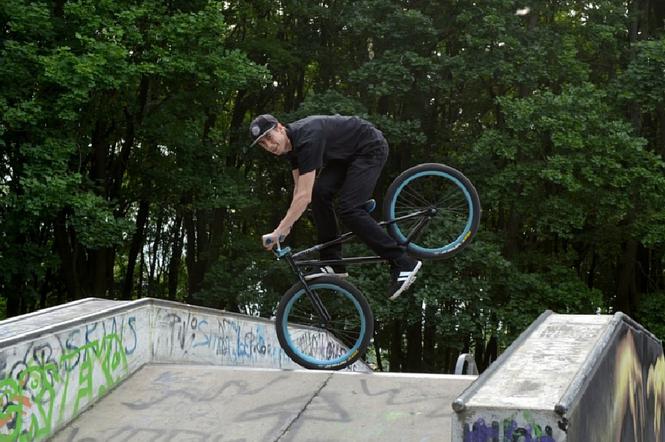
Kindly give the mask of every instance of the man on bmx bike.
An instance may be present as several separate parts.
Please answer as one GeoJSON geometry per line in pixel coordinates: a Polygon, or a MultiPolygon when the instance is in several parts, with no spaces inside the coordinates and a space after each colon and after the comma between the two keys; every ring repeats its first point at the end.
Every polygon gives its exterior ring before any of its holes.
{"type": "MultiPolygon", "coordinates": [[[[274,231],[264,236],[264,247],[269,250],[289,234],[293,225],[302,215],[310,202],[320,244],[336,239],[339,234],[337,217],[372,250],[390,263],[391,280],[388,292],[389,299],[395,299],[411,286],[423,262],[406,255],[405,248],[397,243],[370,215],[364,206],[365,202],[370,199],[388,155],[388,144],[382,133],[370,123],[357,117],[343,116],[311,116],[283,126],[273,115],[265,114],[255,118],[250,125],[251,146],[258,144],[267,151],[278,156],[284,156],[291,162],[294,185],[292,201],[286,214],[274,231]],[[337,197],[337,211],[333,206],[333,199],[337,197]]],[[[323,266],[306,275],[306,280],[326,275],[348,276],[344,267],[323,266]]],[[[320,260],[336,260],[342,258],[342,244],[336,244],[320,250],[320,260]]]]}

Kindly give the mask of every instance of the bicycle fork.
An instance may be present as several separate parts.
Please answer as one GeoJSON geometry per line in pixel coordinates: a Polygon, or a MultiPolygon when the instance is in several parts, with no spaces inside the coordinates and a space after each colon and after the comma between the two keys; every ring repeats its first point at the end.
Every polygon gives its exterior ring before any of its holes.
{"type": "Polygon", "coordinates": [[[284,257],[294,272],[295,272],[304,288],[305,288],[306,293],[312,304],[322,323],[322,326],[324,326],[332,319],[329,313],[323,304],[319,296],[313,291],[312,291],[299,268],[295,263],[293,258],[290,254],[285,256],[284,257]]]}
{"type": "Polygon", "coordinates": [[[381,226],[388,226],[398,222],[415,218],[419,218],[415,226],[411,230],[404,240],[398,243],[399,245],[404,246],[408,245],[413,239],[417,239],[430,222],[437,213],[437,208],[431,207],[408,215],[399,217],[389,221],[383,221],[378,224],[381,226]]]}
{"type": "MultiPolygon", "coordinates": [[[[419,238],[421,233],[425,228],[431,221],[432,217],[436,215],[436,208],[429,208],[431,209],[426,209],[418,213],[421,217],[417,223],[411,231],[407,236],[401,245],[406,245],[411,242],[415,238],[419,238]]],[[[393,223],[397,221],[397,220],[390,222],[393,223]]]]}

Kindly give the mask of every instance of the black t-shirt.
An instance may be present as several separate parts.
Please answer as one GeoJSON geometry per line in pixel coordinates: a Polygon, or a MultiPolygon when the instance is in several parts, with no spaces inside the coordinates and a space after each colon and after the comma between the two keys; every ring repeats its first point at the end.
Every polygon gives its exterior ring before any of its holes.
{"type": "Polygon", "coordinates": [[[334,115],[336,116],[311,116],[294,122],[286,126],[288,136],[292,145],[292,149],[286,156],[291,163],[292,169],[298,169],[301,175],[323,167],[331,160],[348,160],[356,156],[369,152],[386,143],[382,133],[370,123],[357,117],[334,115]]]}

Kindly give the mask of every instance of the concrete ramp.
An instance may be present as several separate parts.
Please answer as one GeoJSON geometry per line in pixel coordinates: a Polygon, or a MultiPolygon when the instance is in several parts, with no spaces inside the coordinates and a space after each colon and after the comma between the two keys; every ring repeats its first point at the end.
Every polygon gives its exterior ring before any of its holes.
{"type": "Polygon", "coordinates": [[[568,442],[609,441],[665,441],[665,364],[661,342],[637,323],[622,313],[614,315],[559,315],[548,311],[540,317],[452,404],[458,416],[453,426],[453,440],[478,442],[509,441],[568,442]]]}
{"type": "Polygon", "coordinates": [[[147,365],[52,438],[53,442],[95,442],[238,441],[445,441],[450,440],[452,411],[450,404],[459,393],[474,380],[476,376],[362,374],[358,373],[274,370],[167,364],[163,365],[147,365]]]}

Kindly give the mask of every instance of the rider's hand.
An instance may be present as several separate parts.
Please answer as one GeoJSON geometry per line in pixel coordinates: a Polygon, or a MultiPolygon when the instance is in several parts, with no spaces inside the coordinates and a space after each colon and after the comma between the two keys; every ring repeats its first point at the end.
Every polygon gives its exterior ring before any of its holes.
{"type": "Polygon", "coordinates": [[[263,235],[262,238],[263,247],[269,251],[273,249],[277,244],[282,242],[290,232],[286,231],[287,232],[281,231],[279,228],[271,233],[263,235]]]}

